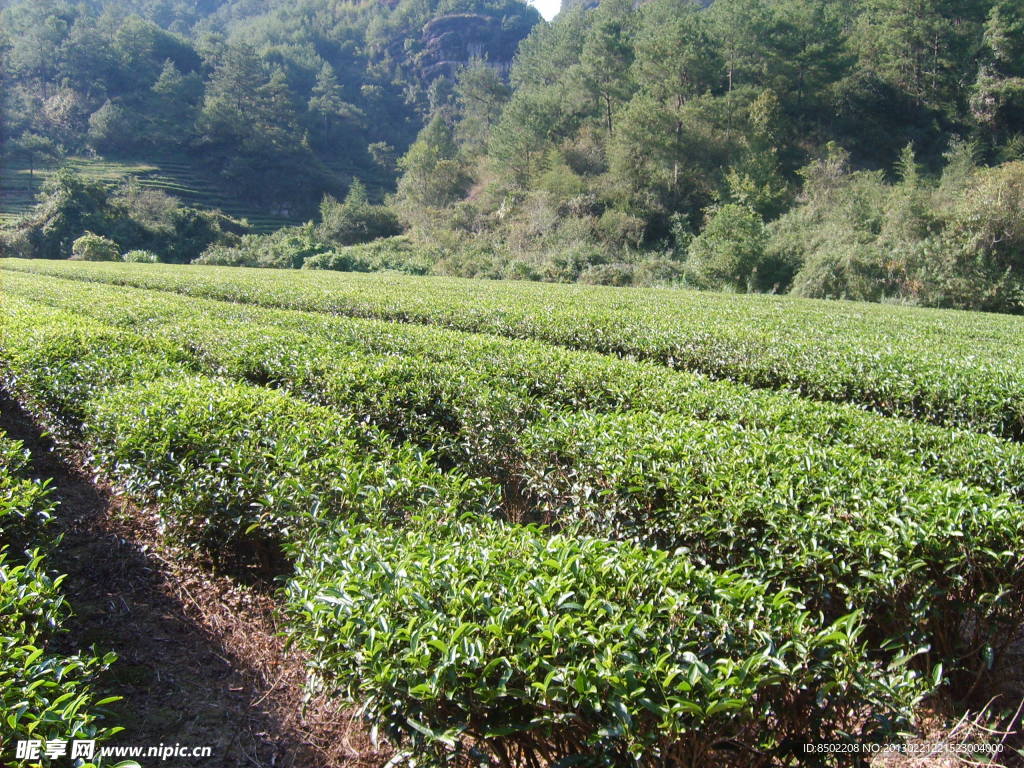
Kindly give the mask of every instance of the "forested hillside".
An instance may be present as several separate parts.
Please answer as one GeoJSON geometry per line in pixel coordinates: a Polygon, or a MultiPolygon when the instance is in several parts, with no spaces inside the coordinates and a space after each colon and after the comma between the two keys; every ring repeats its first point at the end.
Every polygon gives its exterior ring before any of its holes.
{"type": "Polygon", "coordinates": [[[216,0],[94,0],[84,3],[55,0],[6,0],[0,19],[0,52],[3,56],[4,155],[8,162],[43,162],[71,154],[97,153],[105,157],[180,158],[211,174],[227,191],[272,210],[311,214],[324,192],[343,193],[355,177],[381,192],[393,186],[396,157],[404,152],[431,107],[431,84],[475,56],[485,57],[496,67],[508,67],[519,41],[539,19],[539,14],[518,0],[405,0],[360,2],[216,0]]]}
{"type": "Polygon", "coordinates": [[[458,242],[457,274],[620,283],[684,279],[693,285],[744,290],[793,290],[804,295],[872,299],[894,298],[919,303],[994,309],[1019,309],[1024,265],[1024,233],[1019,226],[1024,144],[1024,15],[1021,3],[985,0],[717,0],[706,9],[685,0],[604,0],[595,11],[567,2],[553,24],[539,26],[523,44],[511,75],[511,87],[469,70],[406,156],[396,203],[409,224],[426,239],[458,242]]]}

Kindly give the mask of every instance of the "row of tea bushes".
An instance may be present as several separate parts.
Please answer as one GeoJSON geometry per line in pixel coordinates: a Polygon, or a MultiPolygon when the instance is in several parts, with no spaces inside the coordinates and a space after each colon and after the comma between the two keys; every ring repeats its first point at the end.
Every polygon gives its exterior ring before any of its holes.
{"type": "Polygon", "coordinates": [[[490,485],[451,472],[441,474],[424,453],[406,445],[395,446],[385,436],[326,409],[262,388],[195,377],[180,377],[111,390],[95,399],[83,433],[95,462],[136,500],[154,504],[185,540],[192,540],[214,554],[253,550],[253,554],[271,558],[283,542],[301,540],[309,526],[323,519],[370,522],[382,526],[401,523],[413,512],[441,519],[466,514],[487,514],[495,494],[490,485]]]}
{"type": "MultiPolygon", "coordinates": [[[[851,610],[864,610],[875,628],[873,640],[889,647],[888,659],[927,645],[929,652],[916,662],[930,671],[941,661],[950,676],[995,662],[1021,624],[1020,558],[1004,542],[1021,541],[1021,509],[1013,500],[934,473],[898,451],[880,458],[840,442],[829,442],[791,416],[773,424],[762,411],[760,425],[644,411],[606,414],[559,412],[548,422],[541,418],[553,404],[544,398],[542,357],[538,354],[532,389],[495,379],[486,366],[459,371],[450,366],[366,353],[274,326],[222,326],[206,313],[205,332],[192,327],[190,350],[207,366],[251,379],[253,370],[309,400],[329,403],[333,409],[317,409],[275,392],[276,402],[289,404],[277,427],[259,431],[271,444],[219,432],[215,423],[189,425],[186,434],[210,433],[201,450],[217,458],[223,488],[191,463],[189,476],[210,498],[185,495],[194,516],[208,508],[231,510],[232,538],[254,523],[254,510],[269,508],[244,485],[245,477],[264,477],[296,424],[317,423],[320,444],[336,443],[351,455],[386,440],[365,422],[431,446],[442,465],[504,483],[504,516],[512,520],[539,519],[562,526],[582,524],[588,535],[625,539],[669,550],[683,547],[701,562],[719,568],[742,568],[777,585],[797,585],[811,608],[832,620],[851,610]],[[344,445],[354,431],[362,434],[362,448],[344,445]],[[889,604],[897,594],[900,611],[889,604]]],[[[119,451],[105,463],[139,468],[145,483],[159,476],[161,489],[173,488],[186,446],[151,457],[123,450],[134,427],[146,441],[184,415],[154,406],[160,399],[145,390],[138,395],[147,411],[117,402],[110,413],[121,431],[108,428],[119,451]],[[159,472],[152,461],[168,463],[159,472]]],[[[129,364],[105,364],[106,343],[97,343],[100,361],[84,365],[90,347],[79,338],[67,348],[61,336],[55,349],[72,370],[128,370],[129,364]]],[[[312,498],[327,499],[338,490],[315,480],[316,475],[350,475],[334,455],[323,465],[310,458],[311,477],[300,482],[299,506],[312,498]]],[[[29,370],[51,370],[38,362],[51,349],[35,337],[29,370]]],[[[147,341],[167,345],[167,360],[179,364],[183,352],[173,347],[174,333],[147,341]]],[[[137,336],[123,332],[129,359],[140,359],[137,336]]],[[[281,511],[298,506],[286,493],[270,497],[281,511]]],[[[388,458],[413,476],[408,455],[397,451],[388,458]]],[[[970,440],[1016,451],[1017,446],[971,435],[970,440]]],[[[182,505],[167,496],[159,500],[168,514],[182,505]]],[[[211,527],[201,516],[184,521],[206,531],[211,527]]],[[[488,364],[499,367],[503,360],[492,348],[488,364]]],[[[987,467],[1005,472],[997,453],[987,467]]],[[[261,389],[240,388],[253,396],[268,397],[261,389]]],[[[300,443],[318,442],[303,433],[300,443]]]]}
{"type": "Polygon", "coordinates": [[[802,608],[794,595],[755,578],[695,565],[687,558],[625,544],[500,523],[490,516],[490,484],[434,469],[429,456],[390,441],[375,428],[279,391],[195,375],[196,358],[167,339],[148,339],[50,308],[6,305],[0,356],[8,382],[41,410],[53,409],[93,453],[95,465],[141,502],[156,502],[176,531],[211,548],[235,549],[246,538],[282,545],[294,568],[286,589],[293,636],[312,654],[321,683],[359,699],[372,721],[424,761],[445,762],[468,750],[529,762],[580,759],[612,765],[654,760],[745,765],[798,755],[805,740],[885,738],[907,720],[920,696],[934,683],[901,660],[879,660],[864,651],[861,619],[855,612],[827,625],[802,608]],[[62,344],[61,330],[73,332],[74,344],[62,344]]]}
{"type": "Polygon", "coordinates": [[[847,405],[816,403],[789,395],[765,392],[651,365],[555,348],[544,344],[430,328],[253,308],[160,293],[7,273],[5,286],[12,301],[19,297],[69,311],[174,343],[191,353],[203,370],[285,389],[318,403],[332,406],[379,425],[399,438],[451,453],[456,460],[479,460],[487,454],[485,439],[498,451],[512,451],[510,443],[541,410],[654,411],[794,433],[823,443],[840,445],[997,492],[1024,496],[1024,448],[1012,442],[969,432],[879,416],[847,405]]]}
{"type": "Polygon", "coordinates": [[[294,634],[311,655],[320,683],[359,702],[379,729],[416,754],[441,758],[461,748],[463,762],[487,753],[503,764],[749,766],[806,762],[802,745],[824,741],[870,742],[902,726],[929,683],[902,664],[879,664],[865,653],[860,617],[854,614],[824,626],[799,606],[796,594],[765,587],[763,581],[695,566],[688,558],[588,537],[552,535],[536,529],[477,520],[455,520],[390,529],[353,527],[323,531],[304,543],[286,596],[294,634]]]}
{"type": "Polygon", "coordinates": [[[833,619],[855,609],[863,612],[873,645],[892,655],[921,651],[926,670],[942,662],[962,695],[983,672],[995,670],[1024,626],[1024,509],[1018,501],[953,481],[936,478],[838,446],[826,445],[795,435],[648,413],[613,414],[565,414],[529,430],[523,440],[527,471],[524,488],[546,521],[677,552],[718,569],[737,568],[779,586],[795,587],[808,609],[833,619]]]}
{"type": "Polygon", "coordinates": [[[494,492],[488,484],[437,471],[428,454],[411,446],[397,445],[377,429],[278,391],[195,376],[192,353],[165,339],[145,337],[45,307],[6,305],[0,348],[5,384],[47,422],[85,443],[93,462],[137,500],[158,505],[164,519],[192,544],[200,544],[215,557],[241,548],[268,559],[298,520],[305,520],[315,508],[319,513],[385,521],[408,510],[437,503],[441,509],[486,511],[494,492]]]}
{"type": "Polygon", "coordinates": [[[1024,435],[1024,362],[1019,341],[1024,328],[1021,318],[940,310],[926,310],[760,296],[719,295],[675,290],[610,288],[313,272],[265,274],[259,271],[228,268],[29,261],[11,259],[0,261],[0,269],[25,271],[267,306],[424,324],[544,341],[556,345],[654,361],[671,368],[690,370],[763,388],[786,389],[820,400],[855,403],[879,412],[1021,439],[1024,435]]]}

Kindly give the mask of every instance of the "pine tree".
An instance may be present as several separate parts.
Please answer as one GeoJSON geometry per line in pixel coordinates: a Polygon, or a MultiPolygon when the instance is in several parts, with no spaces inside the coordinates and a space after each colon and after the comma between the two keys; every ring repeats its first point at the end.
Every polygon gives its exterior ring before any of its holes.
{"type": "Polygon", "coordinates": [[[229,47],[213,73],[207,86],[202,111],[199,118],[199,131],[203,136],[216,142],[227,142],[243,140],[251,135],[253,130],[253,118],[260,113],[261,88],[267,81],[262,62],[252,47],[245,45],[234,45],[229,47]]]}
{"type": "Polygon", "coordinates": [[[632,0],[608,0],[595,11],[595,21],[585,40],[579,62],[575,71],[581,87],[594,99],[608,135],[613,134],[613,116],[616,109],[627,101],[632,89],[628,74],[634,55],[631,45],[631,24],[633,13],[632,0]]]}
{"type": "Polygon", "coordinates": [[[459,121],[457,131],[460,144],[469,155],[479,154],[485,149],[488,134],[500,117],[502,109],[507,102],[511,94],[509,87],[494,68],[481,59],[474,59],[459,72],[455,87],[459,116],[459,121]]]}
{"type": "Polygon", "coordinates": [[[330,122],[332,118],[342,114],[346,104],[342,97],[343,92],[333,68],[326,61],[318,74],[308,105],[309,110],[322,118],[324,134],[328,134],[330,122]]]}

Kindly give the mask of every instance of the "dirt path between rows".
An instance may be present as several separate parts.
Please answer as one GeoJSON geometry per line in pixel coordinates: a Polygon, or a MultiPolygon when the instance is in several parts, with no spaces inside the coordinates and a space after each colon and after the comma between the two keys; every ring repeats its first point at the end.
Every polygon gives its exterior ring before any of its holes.
{"type": "Polygon", "coordinates": [[[68,575],[63,588],[75,614],[58,643],[62,651],[95,646],[100,652],[114,651],[120,658],[96,684],[101,695],[120,695],[111,721],[126,728],[109,743],[136,746],[176,745],[212,747],[212,756],[204,759],[139,759],[143,768],[221,768],[317,768],[381,766],[389,756],[372,748],[361,725],[346,711],[325,701],[303,702],[304,660],[284,647],[270,590],[243,586],[229,578],[212,574],[186,552],[176,552],[161,540],[156,516],[133,507],[91,478],[73,461],[61,456],[19,405],[0,391],[0,428],[32,452],[32,473],[41,478],[51,478],[63,542],[50,559],[53,569],[68,575]]]}

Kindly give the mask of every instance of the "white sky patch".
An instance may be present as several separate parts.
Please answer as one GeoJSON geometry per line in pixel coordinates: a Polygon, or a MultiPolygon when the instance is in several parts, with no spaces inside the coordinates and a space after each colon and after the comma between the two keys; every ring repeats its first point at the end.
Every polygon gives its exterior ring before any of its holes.
{"type": "Polygon", "coordinates": [[[534,6],[541,14],[545,19],[550,21],[560,10],[561,0],[530,0],[530,4],[534,6]]]}

